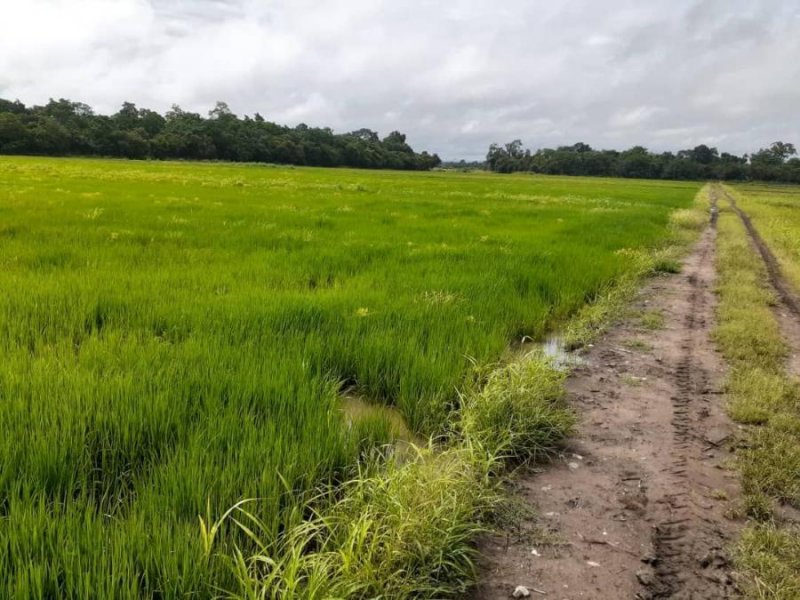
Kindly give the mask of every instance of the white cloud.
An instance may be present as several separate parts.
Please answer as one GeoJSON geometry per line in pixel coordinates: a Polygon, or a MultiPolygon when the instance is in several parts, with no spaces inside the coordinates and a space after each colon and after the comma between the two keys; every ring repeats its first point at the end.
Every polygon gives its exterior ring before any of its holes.
{"type": "Polygon", "coordinates": [[[52,96],[84,101],[103,112],[114,112],[125,99],[163,111],[176,102],[187,109],[205,112],[218,100],[226,100],[236,113],[259,113],[278,122],[331,126],[340,131],[365,126],[385,132],[401,128],[415,147],[437,151],[446,157],[481,157],[490,143],[520,138],[533,147],[585,141],[595,146],[624,147],[639,143],[662,150],[717,140],[726,150],[745,153],[777,139],[800,142],[800,60],[800,16],[794,0],[655,0],[645,3],[630,0],[504,1],[453,0],[445,4],[431,0],[107,0],[0,0],[0,96],[40,104],[52,96]]]}

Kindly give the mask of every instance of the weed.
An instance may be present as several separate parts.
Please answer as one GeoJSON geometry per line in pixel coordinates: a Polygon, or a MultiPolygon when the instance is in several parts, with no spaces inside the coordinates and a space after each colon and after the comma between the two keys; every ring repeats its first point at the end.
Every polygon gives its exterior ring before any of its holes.
{"type": "Polygon", "coordinates": [[[636,387],[642,386],[646,379],[646,378],[624,374],[621,379],[624,384],[629,386],[636,387]]]}
{"type": "Polygon", "coordinates": [[[653,309],[654,310],[648,310],[642,311],[639,315],[639,325],[643,328],[649,330],[659,330],[665,328],[665,317],[661,311],[653,309]]]}
{"type": "Polygon", "coordinates": [[[800,597],[800,530],[796,525],[781,529],[769,524],[753,525],[746,529],[739,544],[737,555],[739,563],[749,576],[745,584],[746,596],[762,600],[793,600],[800,597]]]}
{"type": "Polygon", "coordinates": [[[544,459],[570,431],[574,423],[574,415],[565,407],[563,382],[566,374],[554,366],[548,358],[536,353],[518,362],[510,364],[493,372],[480,391],[465,395],[462,406],[464,435],[470,440],[474,440],[493,454],[505,456],[516,461],[534,461],[544,459]]]}
{"type": "Polygon", "coordinates": [[[631,350],[643,352],[648,352],[653,350],[653,345],[649,343],[639,339],[629,339],[624,342],[625,347],[631,350]]]}
{"type": "Polygon", "coordinates": [[[721,501],[728,500],[728,495],[726,491],[722,489],[715,489],[711,491],[711,498],[721,501]]]}
{"type": "Polygon", "coordinates": [[[676,274],[681,272],[682,266],[681,262],[677,259],[664,257],[656,261],[653,266],[653,271],[656,273],[661,273],[676,274]]]}

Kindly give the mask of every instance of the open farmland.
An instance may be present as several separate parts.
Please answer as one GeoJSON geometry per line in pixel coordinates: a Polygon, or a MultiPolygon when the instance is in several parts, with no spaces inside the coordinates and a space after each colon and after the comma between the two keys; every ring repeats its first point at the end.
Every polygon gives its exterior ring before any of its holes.
{"type": "Polygon", "coordinates": [[[446,432],[472,366],[492,364],[525,335],[539,341],[620,279],[640,271],[644,254],[669,242],[669,213],[689,206],[700,186],[688,183],[474,174],[369,172],[197,164],[1,158],[0,165],[0,559],[0,597],[121,598],[207,596],[228,583],[229,570],[205,557],[197,515],[216,517],[241,498],[259,498],[250,509],[262,519],[274,542],[316,485],[346,478],[365,449],[399,435],[396,417],[376,411],[354,421],[341,409],[343,389],[374,404],[396,407],[412,432],[425,436],[446,432]]]}

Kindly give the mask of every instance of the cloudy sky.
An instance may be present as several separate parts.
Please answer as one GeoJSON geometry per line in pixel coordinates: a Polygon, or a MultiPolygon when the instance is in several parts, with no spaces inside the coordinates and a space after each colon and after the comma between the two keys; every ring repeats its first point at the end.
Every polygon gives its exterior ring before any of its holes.
{"type": "Polygon", "coordinates": [[[779,139],[800,143],[800,1],[789,0],[259,0],[0,0],[0,97],[38,104],[58,96],[89,103],[99,112],[115,112],[124,99],[164,112],[173,103],[204,114],[218,100],[225,100],[237,115],[259,113],[279,123],[330,126],[339,132],[367,126],[384,134],[395,128],[406,133],[414,148],[435,151],[446,159],[483,157],[489,144],[519,138],[532,148],[584,141],[596,147],[621,148],[640,143],[658,151],[705,143],[742,154],[779,139]]]}

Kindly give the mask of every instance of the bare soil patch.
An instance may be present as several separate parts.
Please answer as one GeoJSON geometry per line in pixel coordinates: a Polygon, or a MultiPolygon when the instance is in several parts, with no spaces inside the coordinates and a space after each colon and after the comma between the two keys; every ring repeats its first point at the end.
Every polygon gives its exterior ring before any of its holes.
{"type": "Polygon", "coordinates": [[[720,387],[725,368],[710,339],[714,318],[714,258],[716,233],[714,219],[683,264],[682,273],[653,279],[640,293],[627,316],[583,354],[583,364],[575,369],[567,381],[568,394],[581,419],[578,429],[565,453],[540,473],[527,473],[516,482],[521,500],[537,508],[538,518],[525,520],[521,528],[489,535],[481,542],[484,559],[482,581],[472,597],[478,600],[509,598],[517,585],[526,586],[534,597],[565,599],[682,598],[728,598],[736,595],[731,563],[726,552],[741,524],[728,519],[731,503],[738,495],[737,475],[724,467],[731,454],[727,446],[735,426],[728,420],[720,387]],[[655,313],[664,316],[663,329],[646,328],[641,315],[655,313]]]}

